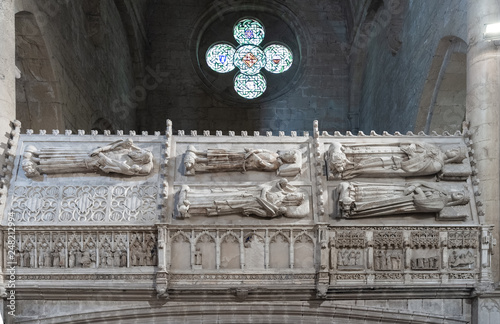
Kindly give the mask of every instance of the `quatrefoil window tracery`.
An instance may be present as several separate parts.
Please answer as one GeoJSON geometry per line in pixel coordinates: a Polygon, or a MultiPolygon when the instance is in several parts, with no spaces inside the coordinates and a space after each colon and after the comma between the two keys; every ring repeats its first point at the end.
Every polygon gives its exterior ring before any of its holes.
{"type": "Polygon", "coordinates": [[[220,73],[226,73],[232,71],[236,67],[241,71],[234,77],[234,90],[242,97],[248,99],[253,99],[258,97],[264,93],[267,87],[267,83],[264,75],[260,72],[262,68],[272,73],[282,73],[288,70],[291,66],[293,62],[293,58],[291,50],[285,45],[274,43],[262,49],[259,45],[263,40],[265,35],[264,27],[256,18],[242,18],[233,26],[233,35],[239,45],[236,49],[232,44],[225,42],[219,42],[214,44],[207,50],[206,59],[208,66],[213,70],[220,73]]]}

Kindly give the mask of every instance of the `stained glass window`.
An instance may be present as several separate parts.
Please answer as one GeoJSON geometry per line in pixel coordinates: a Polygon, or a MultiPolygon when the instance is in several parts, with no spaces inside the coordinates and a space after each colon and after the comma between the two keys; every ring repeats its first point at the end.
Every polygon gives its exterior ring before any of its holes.
{"type": "Polygon", "coordinates": [[[241,73],[248,75],[254,75],[260,72],[261,68],[265,67],[266,61],[266,57],[264,53],[258,46],[252,45],[243,45],[238,48],[234,57],[234,65],[240,69],[241,73]]]}
{"type": "Polygon", "coordinates": [[[245,18],[238,21],[235,25],[233,29],[233,33],[234,37],[238,43],[242,45],[247,44],[259,45],[263,40],[265,35],[265,31],[263,25],[257,20],[253,18],[245,18]]]}
{"type": "Polygon", "coordinates": [[[208,50],[206,54],[206,60],[209,67],[213,70],[220,73],[230,72],[236,67],[241,71],[234,77],[234,89],[241,96],[247,99],[253,99],[258,97],[263,94],[267,87],[266,79],[260,71],[263,68],[272,73],[281,73],[287,71],[291,66],[293,62],[293,56],[291,50],[286,46],[279,44],[272,44],[263,49],[258,46],[263,40],[265,35],[264,27],[257,19],[251,18],[243,18],[234,25],[233,32],[234,37],[240,45],[236,48],[227,43],[217,43],[212,45],[208,50]]]}
{"type": "Polygon", "coordinates": [[[260,96],[265,91],[267,86],[265,78],[260,72],[256,75],[246,75],[240,73],[236,75],[234,82],[234,88],[237,93],[241,96],[247,99],[253,99],[260,96]]]}
{"type": "Polygon", "coordinates": [[[206,54],[206,59],[207,63],[211,69],[217,72],[222,73],[230,72],[235,68],[234,63],[234,55],[236,51],[234,47],[230,44],[224,43],[216,43],[211,46],[208,50],[206,54]]]}
{"type": "Polygon", "coordinates": [[[268,46],[264,49],[264,53],[266,57],[266,62],[265,69],[270,72],[275,73],[281,73],[287,71],[291,66],[293,62],[293,58],[292,53],[286,46],[278,44],[273,44],[268,46]]]}

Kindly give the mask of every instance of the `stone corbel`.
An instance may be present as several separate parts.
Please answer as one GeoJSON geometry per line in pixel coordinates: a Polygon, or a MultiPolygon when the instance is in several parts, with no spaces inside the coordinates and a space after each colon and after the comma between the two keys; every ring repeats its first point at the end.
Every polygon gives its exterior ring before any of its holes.
{"type": "Polygon", "coordinates": [[[157,298],[163,298],[167,299],[169,297],[168,290],[168,272],[166,271],[158,271],[156,275],[156,284],[155,286],[157,294],[157,298]]]}
{"type": "Polygon", "coordinates": [[[316,292],[317,297],[320,298],[325,299],[327,296],[329,285],[327,284],[322,283],[318,283],[317,285],[316,292]]]}

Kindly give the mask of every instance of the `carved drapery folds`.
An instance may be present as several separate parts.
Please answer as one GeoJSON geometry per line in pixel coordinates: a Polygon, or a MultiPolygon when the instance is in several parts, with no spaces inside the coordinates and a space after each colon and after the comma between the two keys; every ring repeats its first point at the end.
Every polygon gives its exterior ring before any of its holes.
{"type": "Polygon", "coordinates": [[[208,149],[205,151],[199,151],[193,145],[189,145],[184,155],[184,161],[185,175],[192,176],[199,173],[225,172],[236,171],[242,172],[253,171],[276,172],[277,175],[283,177],[292,177],[301,173],[303,169],[303,159],[301,150],[295,149],[280,151],[272,151],[265,149],[261,149],[245,148],[244,151],[234,151],[223,149],[208,149]]]}
{"type": "Polygon", "coordinates": [[[178,195],[178,201],[177,212],[179,218],[188,218],[192,216],[213,216],[236,215],[251,216],[265,218],[273,218],[282,216],[292,218],[301,218],[305,217],[309,214],[310,210],[309,198],[307,192],[292,185],[285,179],[280,179],[252,187],[246,188],[218,188],[203,190],[199,190],[193,189],[186,185],[183,185],[178,195]]]}
{"type": "Polygon", "coordinates": [[[460,209],[453,209],[453,206],[462,206],[468,204],[470,199],[470,194],[465,186],[452,190],[446,189],[434,182],[420,182],[401,184],[375,183],[345,182],[341,182],[338,187],[339,199],[339,204],[343,217],[350,218],[373,217],[387,215],[410,214],[435,214],[438,220],[465,220],[469,215],[466,210],[460,209]]]}
{"type": "Polygon", "coordinates": [[[452,147],[444,151],[439,147],[433,144],[424,142],[415,142],[391,144],[355,145],[344,145],[339,142],[334,142],[329,145],[328,150],[325,154],[327,164],[329,180],[341,179],[345,180],[357,177],[413,177],[435,175],[440,174],[440,178],[451,180],[465,180],[471,173],[470,166],[463,161],[467,159],[467,148],[463,146],[452,147]],[[446,168],[446,164],[454,164],[452,168],[446,168]]]}
{"type": "Polygon", "coordinates": [[[56,147],[46,147],[39,149],[32,145],[27,146],[24,151],[24,158],[22,163],[22,167],[27,177],[33,177],[43,174],[54,174],[90,172],[116,173],[130,176],[137,175],[148,175],[151,171],[153,167],[153,155],[150,151],[142,149],[135,145],[131,139],[121,140],[121,139],[107,145],[96,148],[89,152],[81,149],[56,147]]]}

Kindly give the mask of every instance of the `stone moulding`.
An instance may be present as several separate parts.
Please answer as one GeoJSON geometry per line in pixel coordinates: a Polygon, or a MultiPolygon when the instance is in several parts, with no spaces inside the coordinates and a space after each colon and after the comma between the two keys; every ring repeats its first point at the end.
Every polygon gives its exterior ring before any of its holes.
{"type": "Polygon", "coordinates": [[[55,231],[51,230],[31,230],[19,228],[14,237],[10,235],[5,235],[8,245],[12,246],[14,253],[10,253],[5,260],[5,265],[13,265],[20,269],[30,270],[43,272],[47,270],[53,271],[69,269],[80,270],[102,268],[113,268],[117,269],[146,266],[157,266],[158,254],[157,235],[154,231],[126,230],[122,229],[82,230],[55,231]]]}
{"type": "Polygon", "coordinates": [[[49,224],[85,224],[92,223],[96,224],[153,223],[158,220],[157,201],[157,185],[153,183],[146,183],[138,186],[108,185],[20,185],[12,187],[9,206],[6,212],[13,216],[17,224],[21,225],[38,224],[42,225],[49,224]]]}
{"type": "MultiPolygon", "coordinates": [[[[199,284],[216,289],[242,288],[239,297],[252,298],[244,286],[278,290],[285,287],[309,294],[316,293],[316,298],[335,298],[335,289],[393,289],[410,286],[429,290],[431,297],[444,287],[467,291],[491,279],[490,259],[493,240],[490,227],[479,225],[474,197],[479,197],[469,140],[465,134],[438,136],[407,134],[331,135],[320,133],[318,122],[314,122],[312,138],[308,133],[303,137],[253,133],[223,136],[221,132],[173,136],[172,123],[168,120],[165,135],[129,135],[135,147],[152,153],[154,163],[150,173],[131,176],[123,173],[87,172],[26,176],[22,161],[33,159],[22,155],[30,144],[38,149],[82,147],[84,152],[124,140],[123,133],[102,135],[21,135],[11,159],[11,176],[3,224],[4,246],[9,244],[6,214],[16,219],[15,260],[3,259],[4,267],[11,261],[18,265],[21,290],[40,282],[51,289],[77,289],[85,281],[94,288],[104,281],[112,289],[122,289],[124,280],[139,281],[134,289],[141,285],[150,293],[156,291],[158,297],[166,298],[187,288],[194,291],[199,284]],[[377,218],[387,216],[368,209],[365,220],[337,218],[339,209],[338,185],[346,181],[359,183],[352,186],[357,195],[352,203],[359,209],[362,200],[373,193],[382,210],[385,196],[399,192],[403,198],[408,198],[404,191],[414,183],[433,183],[429,187],[443,186],[446,192],[466,188],[471,200],[437,222],[425,213],[419,214],[416,209],[404,215],[391,213],[380,227],[377,218]],[[209,150],[218,150],[219,156],[210,156],[220,163],[237,151],[238,167],[245,166],[244,174],[230,166],[228,172],[197,169],[191,174],[186,174],[186,153],[191,145],[198,167],[208,161],[209,150]],[[352,172],[355,179],[336,178],[329,158],[335,153],[344,153],[348,162],[359,163],[366,158],[375,158],[352,172]],[[285,159],[266,170],[264,156],[280,160],[278,151],[297,151],[301,153],[301,168],[285,159]],[[400,165],[411,170],[410,155],[417,166],[426,165],[433,171],[393,176],[400,165]],[[276,174],[280,167],[291,165],[293,170],[283,175],[276,174]],[[390,168],[381,173],[371,172],[389,162],[390,168]],[[246,153],[258,158],[247,165],[244,161],[246,153]],[[289,205],[298,210],[290,212],[289,205]]],[[[355,217],[346,198],[344,203],[355,217]]],[[[419,194],[416,185],[410,192],[419,194]]]]}

